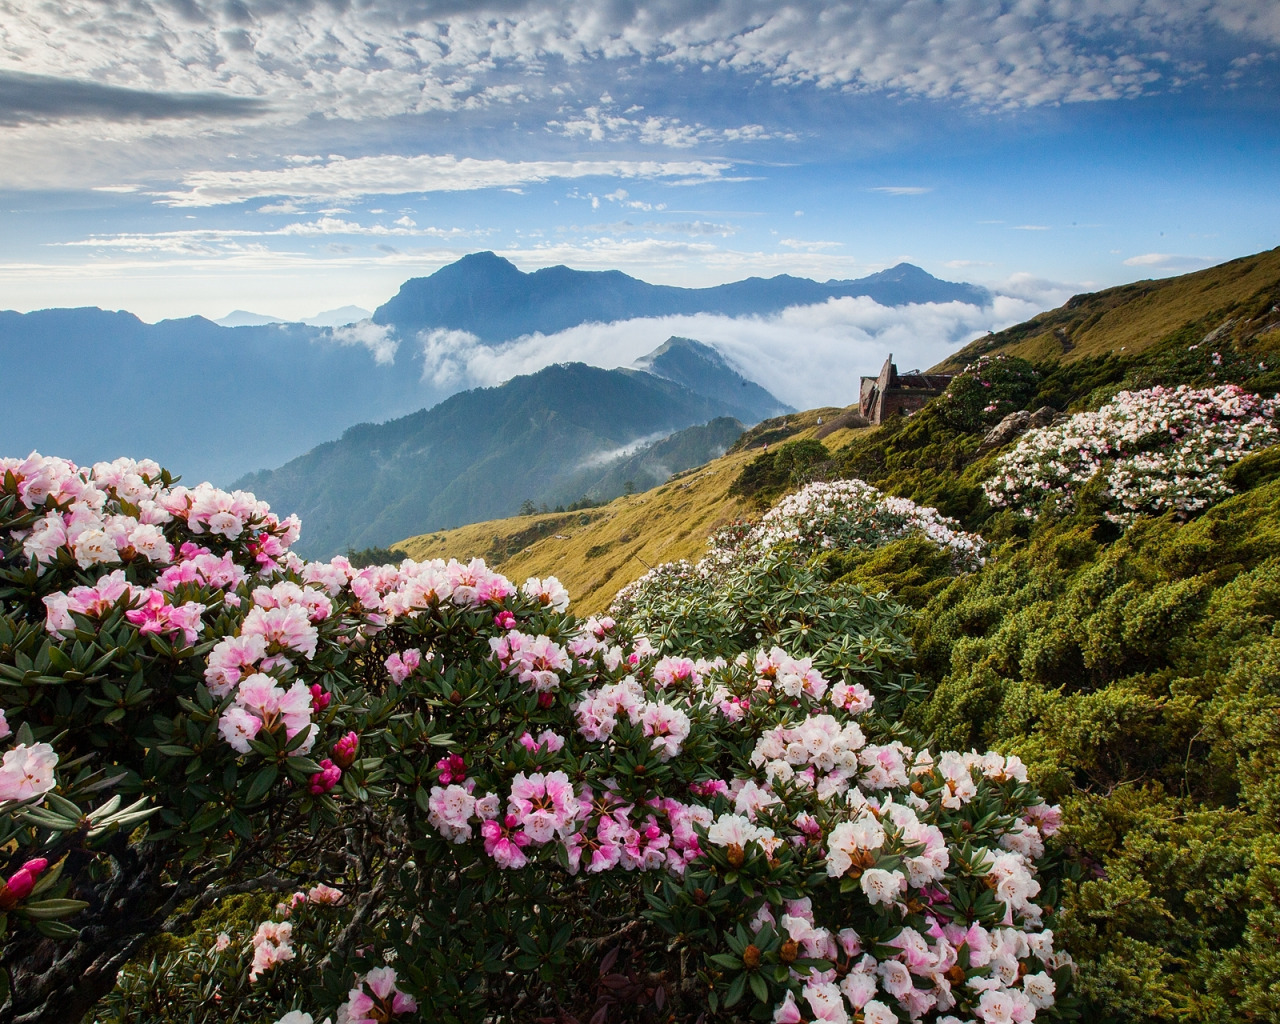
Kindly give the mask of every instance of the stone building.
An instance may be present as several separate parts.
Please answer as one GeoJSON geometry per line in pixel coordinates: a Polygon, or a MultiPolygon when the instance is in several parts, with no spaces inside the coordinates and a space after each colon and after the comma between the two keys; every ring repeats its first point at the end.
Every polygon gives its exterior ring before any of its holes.
{"type": "Polygon", "coordinates": [[[891,353],[877,377],[862,377],[860,392],[860,414],[874,424],[879,425],[882,420],[897,413],[909,414],[921,408],[928,400],[941,394],[946,388],[952,378],[952,374],[927,374],[915,373],[899,375],[891,353]]]}

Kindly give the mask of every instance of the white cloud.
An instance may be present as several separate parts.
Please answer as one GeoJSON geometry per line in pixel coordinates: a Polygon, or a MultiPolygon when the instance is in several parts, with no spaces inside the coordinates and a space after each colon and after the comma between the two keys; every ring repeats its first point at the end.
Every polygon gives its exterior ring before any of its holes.
{"type": "Polygon", "coordinates": [[[332,329],[330,335],[334,341],[344,346],[359,345],[365,347],[372,353],[377,364],[384,365],[393,363],[399,343],[392,328],[375,324],[369,320],[363,320],[356,323],[332,329]]]}
{"type": "Polygon", "coordinates": [[[1026,319],[1048,307],[1029,298],[1003,294],[986,310],[959,302],[885,308],[866,297],[833,299],[820,305],[793,307],[773,316],[734,318],[707,314],[629,320],[606,325],[588,324],[548,336],[534,334],[494,348],[461,331],[434,331],[419,339],[424,379],[440,387],[492,385],[556,362],[581,361],[605,367],[626,366],[673,335],[692,337],[718,348],[749,378],[759,381],[781,400],[800,408],[851,404],[857,400],[860,375],[876,372],[890,351],[902,369],[932,366],[970,339],[1026,319]]]}
{"type": "Polygon", "coordinates": [[[1023,231],[1046,231],[1051,229],[1047,225],[1025,224],[1016,226],[1012,229],[1023,231]]]}
{"type": "Polygon", "coordinates": [[[1185,272],[1204,268],[1211,265],[1213,261],[1204,258],[1184,255],[1161,253],[1147,253],[1122,260],[1125,266],[1150,268],[1175,273],[1185,272]]]}
{"type": "Polygon", "coordinates": [[[390,227],[382,224],[364,225],[330,216],[324,216],[312,221],[297,222],[274,229],[192,229],[147,233],[137,232],[108,235],[92,235],[84,239],[48,244],[57,247],[112,249],[141,253],[183,253],[216,255],[223,252],[238,251],[255,244],[244,240],[278,237],[358,236],[381,237],[417,237],[450,240],[459,240],[483,233],[455,228],[404,226],[402,218],[390,227]]]}
{"type": "Polygon", "coordinates": [[[818,252],[826,250],[831,250],[843,247],[844,243],[835,241],[812,241],[793,239],[780,239],[779,244],[789,249],[810,252],[818,252]]]}
{"type": "Polygon", "coordinates": [[[925,194],[934,190],[930,187],[916,186],[880,186],[867,189],[867,191],[897,196],[911,196],[925,194]]]}
{"type": "MultiPolygon", "coordinates": [[[[0,0],[0,66],[84,83],[171,96],[209,96],[264,103],[244,116],[293,124],[312,116],[362,121],[430,111],[465,111],[519,103],[566,88],[562,76],[593,63],[624,66],[644,63],[719,70],[781,85],[959,100],[986,109],[1132,97],[1216,75],[1226,81],[1280,44],[1280,15],[1270,0],[1117,0],[1076,4],[831,0],[671,0],[660,5],[576,0],[497,0],[445,4],[376,0],[339,4],[312,0],[250,5],[211,0],[164,4],[85,0],[69,5],[0,0]]],[[[669,146],[684,145],[704,127],[642,113],[631,106],[622,115],[626,124],[598,128],[669,146]]],[[[561,120],[559,129],[590,138],[610,102],[561,120]]],[[[759,125],[706,130],[750,138],[759,125]]],[[[189,130],[198,134],[206,122],[194,115],[189,130]]]]}
{"type": "Polygon", "coordinates": [[[543,182],[554,179],[578,179],[592,177],[708,182],[720,179],[730,166],[722,161],[631,161],[627,160],[515,161],[425,155],[417,156],[380,155],[352,158],[332,156],[319,163],[301,163],[282,168],[229,171],[196,171],[183,176],[183,189],[150,193],[165,205],[176,207],[203,207],[244,202],[253,199],[284,196],[299,199],[351,201],[370,195],[467,191],[543,182]]]}
{"type": "Polygon", "coordinates": [[[547,130],[571,138],[585,138],[594,142],[612,142],[631,141],[677,149],[709,144],[760,141],[776,138],[795,139],[795,134],[769,130],[757,123],[728,128],[712,128],[699,123],[688,123],[676,117],[651,115],[632,117],[628,115],[642,111],[643,107],[633,106],[618,114],[606,94],[601,103],[547,122],[547,130]]]}

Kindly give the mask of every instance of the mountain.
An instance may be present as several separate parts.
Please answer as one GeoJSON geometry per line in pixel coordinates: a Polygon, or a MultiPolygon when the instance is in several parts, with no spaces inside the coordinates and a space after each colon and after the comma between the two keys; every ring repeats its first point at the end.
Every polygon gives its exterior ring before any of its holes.
{"type": "MultiPolygon", "coordinates": [[[[207,479],[221,485],[261,467],[280,466],[356,423],[390,420],[437,403],[468,383],[468,378],[440,376],[427,364],[416,332],[435,323],[475,330],[489,341],[504,341],[531,330],[554,330],[595,320],[702,309],[738,315],[767,312],[798,303],[827,301],[834,294],[867,294],[881,301],[986,301],[982,289],[941,282],[906,264],[858,282],[818,282],[789,277],[754,279],[704,290],[651,285],[617,272],[580,272],[557,266],[526,275],[490,252],[465,257],[425,279],[410,281],[374,317],[336,326],[271,322],[268,315],[238,311],[223,319],[233,328],[197,316],[148,324],[129,313],[89,308],[0,313],[0,361],[11,384],[0,407],[0,452],[25,454],[35,448],[86,463],[127,455],[154,458],[191,481],[207,479]]],[[[713,412],[751,423],[782,407],[710,349],[679,346],[649,357],[652,371],[716,399],[713,412]]],[[[366,311],[345,306],[310,319],[315,323],[345,321],[366,311]]]]}
{"type": "Polygon", "coordinates": [[[745,378],[732,367],[716,349],[695,340],[673,336],[657,349],[635,361],[636,367],[677,382],[697,393],[721,398],[732,407],[734,416],[748,424],[794,411],[792,407],[783,404],[760,385],[745,378]]]}
{"type": "Polygon", "coordinates": [[[212,321],[219,326],[230,328],[253,326],[264,326],[274,324],[291,322],[286,318],[267,315],[243,310],[234,310],[225,316],[212,321]]]}
{"type": "Polygon", "coordinates": [[[267,315],[241,310],[235,310],[223,317],[213,321],[220,326],[227,327],[261,326],[283,323],[297,323],[314,327],[340,327],[368,319],[372,314],[367,310],[352,304],[318,313],[314,316],[293,320],[288,318],[267,315]]]}
{"type": "Polygon", "coordinates": [[[361,424],[276,470],[253,473],[236,483],[266,500],[280,513],[298,512],[307,528],[297,549],[306,556],[327,556],[351,547],[381,546],[404,536],[514,512],[524,499],[550,503],[581,497],[570,490],[605,478],[611,458],[634,454],[637,443],[723,416],[727,405],[660,377],[634,369],[605,370],[576,363],[554,365],[498,386],[457,393],[435,407],[381,424],[361,424]]]}
{"type": "Polygon", "coordinates": [[[470,254],[428,277],[407,280],[396,296],[373,312],[373,323],[394,327],[403,338],[434,329],[466,330],[485,342],[496,343],[533,333],[552,334],[586,322],[610,322],[632,318],[704,313],[738,316],[776,313],[790,306],[822,303],[831,298],[867,296],[884,305],[956,301],[986,305],[991,294],[977,286],[942,281],[911,265],[903,264],[859,280],[819,282],[783,275],[767,279],[757,278],[701,289],[649,284],[617,271],[579,271],[560,266],[525,273],[492,252],[470,254]]]}
{"type": "Polygon", "coordinates": [[[378,362],[366,343],[386,340],[353,328],[326,329],[290,324],[225,328],[199,317],[148,324],[129,313],[85,308],[44,310],[25,314],[0,310],[0,362],[10,385],[0,406],[0,452],[24,455],[34,449],[86,463],[125,455],[154,458],[191,482],[207,479],[223,485],[250,470],[281,463],[334,436],[351,423],[406,414],[445,397],[441,390],[422,383],[412,355],[400,352],[398,361],[378,362]]]}
{"type": "Polygon", "coordinates": [[[595,465],[572,476],[554,492],[549,504],[568,505],[583,497],[594,501],[607,501],[631,491],[643,491],[663,483],[674,474],[706,463],[723,455],[744,432],[744,425],[737,419],[726,416],[686,428],[613,458],[603,458],[595,465]]]}
{"type": "Polygon", "coordinates": [[[341,327],[369,319],[371,315],[370,311],[356,305],[348,305],[324,311],[311,317],[303,318],[300,322],[309,326],[318,327],[341,327]]]}

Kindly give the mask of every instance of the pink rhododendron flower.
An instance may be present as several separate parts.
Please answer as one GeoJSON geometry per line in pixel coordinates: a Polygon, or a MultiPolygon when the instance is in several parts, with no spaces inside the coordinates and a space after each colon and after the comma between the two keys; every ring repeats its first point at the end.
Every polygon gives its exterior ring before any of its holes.
{"type": "Polygon", "coordinates": [[[311,888],[307,893],[307,900],[313,904],[328,905],[338,905],[344,900],[344,894],[338,889],[319,883],[311,888]]]}
{"type": "Polygon", "coordinates": [[[253,951],[253,959],[249,977],[254,982],[263,973],[281,962],[293,959],[294,951],[291,944],[292,934],[292,925],[287,922],[262,921],[252,938],[253,951]]]}
{"type": "Polygon", "coordinates": [[[439,781],[445,785],[464,782],[467,778],[465,761],[460,755],[450,754],[436,762],[434,767],[439,773],[439,781]]]}
{"type": "Polygon", "coordinates": [[[536,773],[527,776],[521,772],[513,778],[508,805],[508,820],[514,819],[517,825],[523,828],[529,840],[539,845],[548,842],[558,833],[563,839],[571,832],[579,809],[577,797],[565,773],[558,771],[546,774],[536,773]]]}
{"type": "Polygon", "coordinates": [[[35,858],[26,862],[0,886],[0,911],[11,909],[20,901],[28,897],[32,892],[39,877],[49,865],[46,858],[35,858]]]}
{"type": "Polygon", "coordinates": [[[522,849],[532,841],[529,835],[519,828],[519,821],[514,814],[508,814],[501,822],[494,820],[483,821],[480,828],[486,854],[493,858],[498,866],[505,869],[523,867],[528,861],[522,849]]]}
{"type": "Polygon", "coordinates": [[[417,649],[409,649],[402,652],[393,653],[385,661],[384,665],[393,681],[398,684],[404,682],[419,666],[421,662],[421,652],[417,649]]]}
{"type": "Polygon", "coordinates": [[[531,577],[521,586],[521,592],[527,597],[557,612],[565,612],[570,604],[569,594],[557,578],[548,576],[545,580],[531,577]]]}
{"type": "Polygon", "coordinates": [[[355,987],[350,990],[348,1001],[338,1007],[336,1024],[386,1024],[400,1015],[411,1013],[417,1010],[416,1000],[399,990],[396,984],[396,971],[389,966],[370,970],[367,975],[358,979],[355,987]]]}
{"type": "Polygon", "coordinates": [[[59,757],[48,743],[38,742],[31,745],[21,744],[6,752],[0,765],[0,800],[25,800],[41,796],[53,788],[55,784],[54,770],[59,757]]]}

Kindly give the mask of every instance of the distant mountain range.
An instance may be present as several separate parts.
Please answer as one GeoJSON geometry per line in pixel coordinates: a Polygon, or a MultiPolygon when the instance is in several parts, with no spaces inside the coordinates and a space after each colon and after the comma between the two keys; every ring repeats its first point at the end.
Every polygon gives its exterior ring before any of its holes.
{"type": "MultiPolygon", "coordinates": [[[[251,474],[236,483],[266,500],[280,513],[297,512],[305,528],[296,550],[308,557],[327,557],[351,547],[382,546],[406,536],[514,514],[526,499],[538,504],[568,504],[583,497],[606,501],[622,493],[629,482],[641,490],[722,453],[744,429],[742,423],[728,416],[744,402],[742,379],[728,374],[702,379],[702,392],[651,372],[634,369],[605,370],[579,363],[557,364],[498,386],[458,393],[433,408],[381,424],[361,424],[278,469],[251,474]]],[[[708,360],[698,342],[673,338],[649,361],[697,368],[708,360]]],[[[752,398],[772,409],[787,409],[761,388],[752,398]]]]}
{"type": "Polygon", "coordinates": [[[262,326],[283,323],[298,323],[315,327],[340,327],[368,319],[371,315],[370,311],[354,305],[348,305],[336,309],[324,311],[311,317],[292,320],[288,318],[255,313],[243,310],[236,310],[212,322],[224,327],[262,326]]]}
{"type": "MultiPolygon", "coordinates": [[[[84,463],[126,455],[154,458],[191,481],[208,479],[222,485],[256,468],[278,466],[339,434],[350,424],[393,419],[436,404],[468,383],[441,384],[424,371],[419,335],[437,328],[468,330],[494,347],[531,331],[554,331],[594,321],[699,311],[738,315],[764,313],[837,295],[866,295],[882,303],[966,301],[983,304],[991,298],[983,289],[941,281],[907,264],[851,282],[818,282],[783,276],[697,290],[650,285],[617,272],[579,272],[561,266],[526,274],[490,252],[465,257],[429,277],[411,280],[369,320],[338,326],[250,322],[258,314],[240,314],[242,326],[226,327],[200,317],[145,323],[129,313],[89,308],[0,313],[0,357],[9,385],[0,408],[0,452],[25,454],[34,448],[84,463]]],[[[651,353],[654,371],[696,389],[693,376],[717,382],[717,411],[748,423],[775,414],[747,366],[734,367],[705,345],[697,357],[688,350],[651,353]]],[[[346,307],[311,319],[341,320],[365,311],[346,307]]]]}
{"type": "Polygon", "coordinates": [[[977,286],[940,280],[906,262],[859,280],[819,282],[785,275],[752,279],[701,289],[649,284],[617,271],[577,271],[560,265],[526,273],[490,251],[468,255],[430,276],[407,281],[396,296],[373,312],[373,323],[393,327],[402,337],[435,329],[464,330],[490,344],[533,333],[551,334],[588,322],[605,323],[634,318],[711,313],[734,317],[775,313],[792,306],[818,304],[832,298],[866,296],[883,305],[957,301],[983,306],[991,301],[990,292],[977,286]]]}

